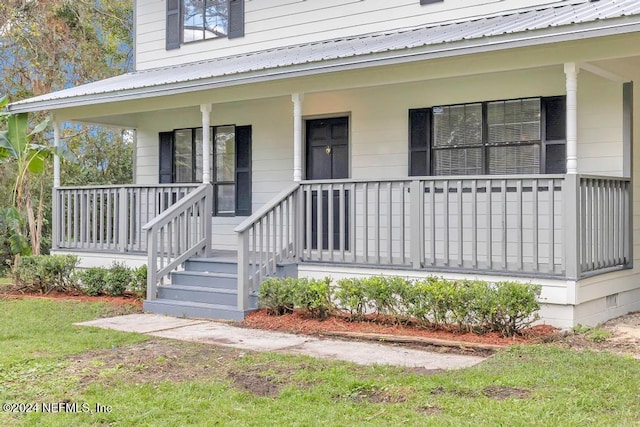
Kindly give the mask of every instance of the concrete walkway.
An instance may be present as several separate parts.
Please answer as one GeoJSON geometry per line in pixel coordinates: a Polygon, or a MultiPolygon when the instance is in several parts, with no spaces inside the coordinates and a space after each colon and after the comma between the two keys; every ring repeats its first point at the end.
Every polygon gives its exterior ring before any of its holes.
{"type": "Polygon", "coordinates": [[[198,342],[254,351],[264,351],[303,355],[331,359],[343,360],[365,365],[381,364],[430,369],[456,369],[475,365],[483,361],[483,357],[431,352],[417,349],[375,343],[318,338],[309,336],[237,327],[222,323],[206,320],[194,320],[150,314],[134,314],[94,320],[75,324],[82,326],[89,326],[145,334],[157,337],[198,342]]]}

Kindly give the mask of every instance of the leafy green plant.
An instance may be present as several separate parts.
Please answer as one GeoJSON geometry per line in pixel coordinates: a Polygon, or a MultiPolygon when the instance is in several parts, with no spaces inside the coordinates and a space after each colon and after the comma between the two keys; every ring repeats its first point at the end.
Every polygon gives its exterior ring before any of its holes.
{"type": "Polygon", "coordinates": [[[96,296],[104,294],[107,286],[106,275],[107,277],[107,270],[100,267],[92,267],[81,271],[78,274],[80,280],[82,284],[84,293],[91,296],[96,296]]]}
{"type": "Polygon", "coordinates": [[[499,332],[505,336],[511,336],[517,333],[518,330],[529,325],[539,318],[538,313],[540,306],[537,300],[541,292],[541,287],[536,285],[524,284],[516,282],[504,281],[495,284],[496,296],[496,310],[491,319],[491,330],[499,332]]]}
{"type": "Polygon", "coordinates": [[[77,284],[72,273],[78,264],[78,260],[77,256],[71,255],[35,255],[33,256],[19,257],[12,271],[13,279],[26,290],[47,293],[53,291],[68,292],[77,288],[77,284]]]}
{"type": "Polygon", "coordinates": [[[327,317],[334,307],[331,301],[331,278],[326,277],[322,279],[307,279],[305,278],[297,279],[297,285],[295,286],[294,301],[295,306],[299,307],[312,317],[322,319],[327,317]]]}
{"type": "Polygon", "coordinates": [[[133,281],[130,290],[139,298],[143,298],[146,296],[147,282],[147,265],[143,265],[133,270],[133,281]]]}
{"type": "Polygon", "coordinates": [[[336,303],[339,309],[348,312],[351,320],[362,320],[366,312],[368,301],[365,280],[361,278],[344,278],[336,282],[335,297],[336,303]]]}
{"type": "Polygon", "coordinates": [[[613,336],[612,333],[604,329],[597,327],[598,328],[594,328],[589,332],[587,334],[587,339],[592,342],[599,343],[603,342],[609,339],[613,336]]]}
{"type": "Polygon", "coordinates": [[[106,282],[105,293],[112,296],[120,296],[124,295],[125,291],[131,287],[135,280],[133,270],[125,265],[120,263],[114,262],[108,270],[105,277],[106,282]]]}
{"type": "Polygon", "coordinates": [[[270,315],[281,315],[293,312],[294,306],[294,297],[297,284],[297,279],[291,278],[277,278],[273,277],[267,279],[261,283],[258,294],[261,307],[266,308],[270,315]]]}

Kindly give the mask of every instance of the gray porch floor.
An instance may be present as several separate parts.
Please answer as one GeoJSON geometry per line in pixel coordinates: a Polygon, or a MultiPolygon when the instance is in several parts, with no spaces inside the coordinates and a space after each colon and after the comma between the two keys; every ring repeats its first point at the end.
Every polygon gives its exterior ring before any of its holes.
{"type": "Polygon", "coordinates": [[[202,319],[186,319],[150,314],[134,314],[83,322],[75,325],[87,326],[146,334],[151,336],[224,346],[254,351],[262,351],[311,356],[319,358],[342,360],[364,365],[392,365],[428,369],[458,369],[473,366],[483,361],[482,357],[432,352],[399,346],[365,342],[324,339],[308,336],[236,327],[226,324],[202,319]]]}

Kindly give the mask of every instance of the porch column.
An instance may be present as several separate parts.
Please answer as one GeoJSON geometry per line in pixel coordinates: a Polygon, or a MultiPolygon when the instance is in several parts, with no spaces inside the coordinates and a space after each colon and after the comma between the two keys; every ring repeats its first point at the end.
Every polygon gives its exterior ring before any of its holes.
{"type": "Polygon", "coordinates": [[[53,146],[54,144],[54,160],[53,171],[54,175],[53,179],[52,210],[52,238],[51,245],[53,250],[58,248],[59,237],[61,232],[60,225],[60,219],[58,210],[59,206],[58,201],[58,189],[61,183],[60,174],[60,159],[58,152],[60,145],[60,124],[54,119],[52,122],[54,137],[53,146]]]}
{"type": "Polygon", "coordinates": [[[293,122],[294,160],[294,169],[293,178],[295,182],[300,182],[302,179],[302,143],[303,139],[302,130],[302,104],[305,94],[297,93],[292,94],[294,124],[293,122]]]}
{"type": "Polygon", "coordinates": [[[203,183],[211,183],[211,174],[210,151],[210,146],[209,142],[211,138],[210,121],[210,116],[212,109],[211,104],[201,104],[200,108],[202,115],[202,125],[203,147],[202,154],[203,152],[203,183]]]}
{"type": "Polygon", "coordinates": [[[54,134],[54,146],[55,150],[54,155],[54,171],[53,184],[54,188],[60,187],[60,159],[58,154],[58,150],[60,146],[60,127],[58,123],[54,120],[52,123],[54,134]]]}
{"type": "Polygon", "coordinates": [[[579,66],[575,63],[564,63],[564,69],[566,80],[566,140],[567,174],[577,174],[577,93],[579,66]]]}

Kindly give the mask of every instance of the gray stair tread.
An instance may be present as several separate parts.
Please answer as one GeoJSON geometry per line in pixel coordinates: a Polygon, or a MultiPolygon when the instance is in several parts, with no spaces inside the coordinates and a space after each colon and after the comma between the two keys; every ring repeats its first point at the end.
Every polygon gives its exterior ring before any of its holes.
{"type": "Polygon", "coordinates": [[[155,299],[151,301],[145,301],[145,304],[155,304],[171,306],[193,307],[215,309],[222,310],[239,311],[236,306],[227,305],[223,305],[207,303],[194,302],[188,301],[174,300],[161,298],[159,299],[155,299]]]}
{"type": "Polygon", "coordinates": [[[192,291],[212,293],[225,294],[237,294],[237,289],[215,288],[209,287],[195,286],[180,284],[172,284],[170,285],[165,285],[156,287],[159,289],[163,289],[172,290],[170,289],[179,290],[192,291]]]}
{"type": "Polygon", "coordinates": [[[237,264],[237,259],[227,258],[191,258],[186,261],[190,262],[209,263],[231,264],[237,264]]]}
{"type": "Polygon", "coordinates": [[[175,271],[170,274],[186,275],[199,276],[217,278],[215,277],[222,278],[228,278],[233,279],[237,278],[237,273],[230,273],[208,272],[195,271],[187,270],[181,271],[175,271]]]}

